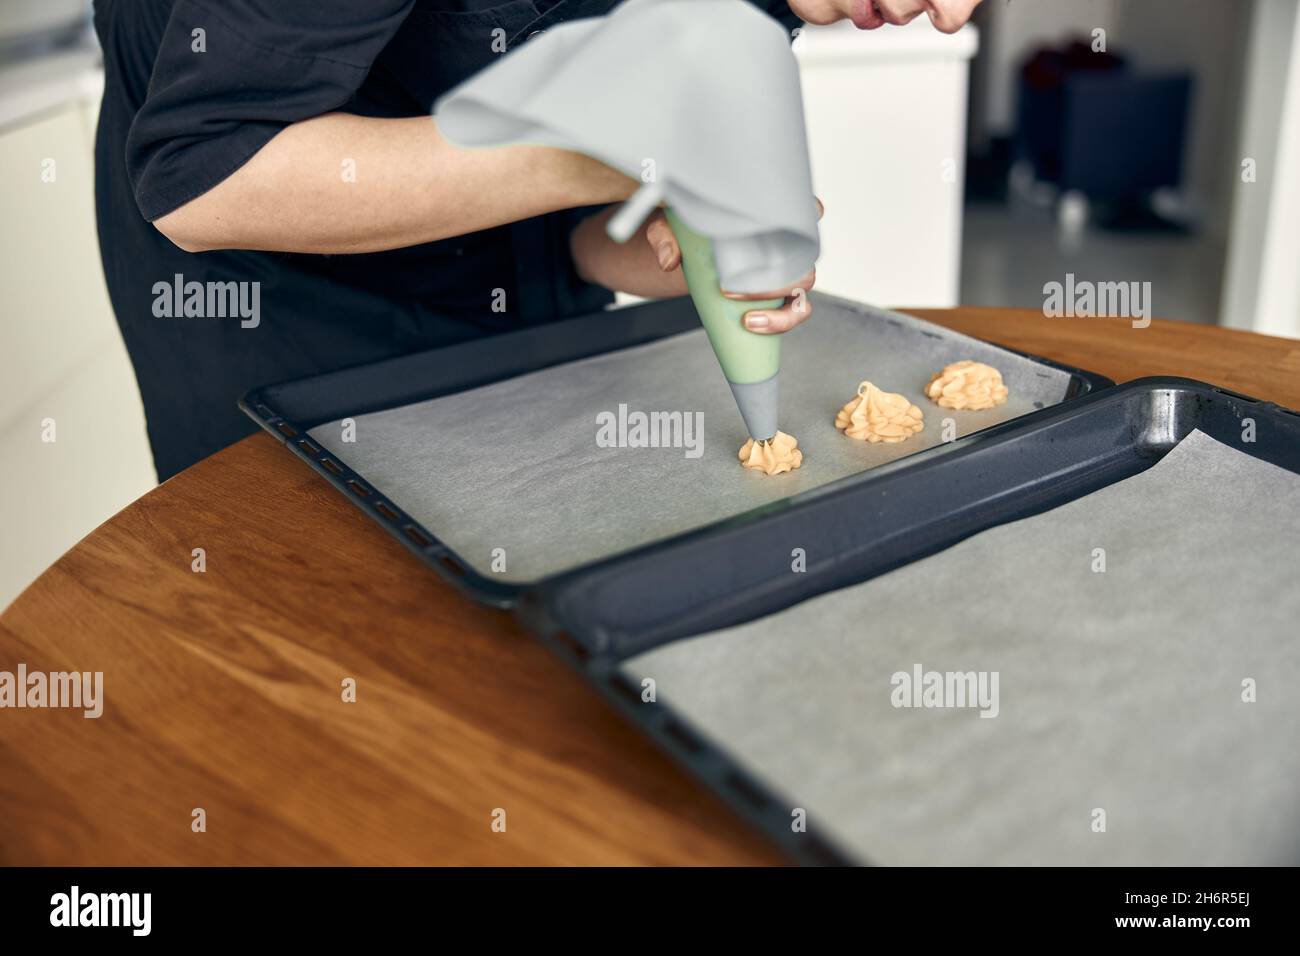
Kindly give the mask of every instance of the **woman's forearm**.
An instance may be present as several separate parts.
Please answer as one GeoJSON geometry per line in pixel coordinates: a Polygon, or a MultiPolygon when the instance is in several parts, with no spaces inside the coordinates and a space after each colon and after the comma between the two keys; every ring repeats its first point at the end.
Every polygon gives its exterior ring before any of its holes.
{"type": "Polygon", "coordinates": [[[157,228],[185,250],[242,249],[313,253],[359,253],[403,247],[464,234],[566,208],[624,200],[635,188],[634,181],[585,156],[555,148],[524,146],[466,150],[448,144],[430,118],[387,119],[331,114],[291,125],[278,134],[235,173],[200,196],[154,222],[157,228]]]}

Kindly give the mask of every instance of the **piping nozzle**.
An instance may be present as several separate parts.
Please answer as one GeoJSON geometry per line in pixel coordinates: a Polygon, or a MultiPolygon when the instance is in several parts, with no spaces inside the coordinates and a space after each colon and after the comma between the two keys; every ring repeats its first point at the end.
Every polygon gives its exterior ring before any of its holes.
{"type": "Polygon", "coordinates": [[[749,435],[757,441],[767,443],[777,435],[780,375],[779,371],[762,382],[747,384],[729,381],[730,388],[749,435]]]}

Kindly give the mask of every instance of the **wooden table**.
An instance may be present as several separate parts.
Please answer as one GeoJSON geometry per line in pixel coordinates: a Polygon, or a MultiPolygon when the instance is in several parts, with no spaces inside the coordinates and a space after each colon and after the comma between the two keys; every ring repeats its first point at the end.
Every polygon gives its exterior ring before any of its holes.
{"type": "MultiPolygon", "coordinates": [[[[267,435],[257,435],[218,453],[141,498],[65,554],[0,617],[0,670],[101,670],[105,676],[105,712],[97,721],[68,710],[0,710],[0,864],[756,864],[782,861],[773,849],[643,739],[506,615],[463,600],[267,435]],[[342,702],[341,681],[357,681],[357,702],[342,702]],[[206,811],[206,832],[192,832],[193,809],[206,811]],[[206,572],[191,570],[195,548],[206,550],[206,572]],[[491,829],[496,808],[506,809],[506,832],[491,829]]],[[[1183,374],[1300,409],[1300,342],[1158,320],[1145,330],[1116,319],[1046,319],[1038,312],[961,308],[914,313],[958,330],[1123,380],[1153,374],[1183,374]]]]}

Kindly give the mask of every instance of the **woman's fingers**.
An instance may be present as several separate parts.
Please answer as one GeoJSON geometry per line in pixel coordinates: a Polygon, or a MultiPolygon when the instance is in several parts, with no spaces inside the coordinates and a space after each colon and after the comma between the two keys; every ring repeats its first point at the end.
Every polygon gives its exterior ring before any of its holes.
{"type": "Polygon", "coordinates": [[[816,274],[815,268],[791,288],[755,298],[783,298],[783,304],[778,309],[763,309],[746,313],[743,321],[748,330],[761,334],[778,334],[788,331],[809,318],[812,313],[812,305],[807,293],[815,286],[816,274]]]}
{"type": "Polygon", "coordinates": [[[764,292],[754,293],[723,292],[724,296],[735,301],[748,301],[778,298],[785,298],[793,295],[800,290],[806,292],[812,288],[816,279],[816,272],[815,267],[800,279],[789,286],[764,292]]]}
{"type": "Polygon", "coordinates": [[[744,322],[747,329],[758,334],[779,334],[789,331],[809,318],[813,312],[811,302],[802,291],[786,299],[782,308],[750,312],[745,315],[744,322]]]}
{"type": "Polygon", "coordinates": [[[648,221],[646,235],[661,269],[665,272],[672,272],[681,265],[681,252],[674,233],[662,212],[658,212],[648,221]]]}
{"type": "MultiPolygon", "coordinates": [[[[745,327],[758,334],[780,334],[794,328],[812,315],[812,307],[808,295],[816,280],[815,268],[791,286],[759,293],[723,293],[730,299],[737,301],[781,300],[782,304],[778,308],[757,310],[744,315],[745,327]]],[[[646,236],[662,271],[671,272],[681,267],[681,250],[674,234],[662,212],[658,212],[647,221],[646,236]]],[[[824,213],[824,205],[817,199],[819,220],[824,213]]]]}
{"type": "MultiPolygon", "coordinates": [[[[816,272],[815,267],[791,287],[762,294],[723,293],[729,298],[740,301],[759,299],[784,298],[784,302],[781,308],[773,310],[758,310],[745,314],[744,321],[746,328],[758,334],[780,334],[786,332],[807,320],[812,315],[812,305],[807,294],[815,285],[816,272]]],[[[824,204],[817,198],[818,220],[824,215],[824,204]]]]}
{"type": "MultiPolygon", "coordinates": [[[[676,270],[681,264],[681,254],[679,244],[663,212],[659,210],[647,222],[646,235],[662,271],[669,272],[676,270]]],[[[745,295],[728,293],[728,297],[736,299],[759,299],[783,297],[790,294],[790,288],[762,294],[745,295]]],[[[813,273],[809,273],[809,277],[796,285],[806,289],[811,287],[813,273]]],[[[824,206],[820,200],[816,198],[819,220],[824,216],[824,206]]]]}
{"type": "MultiPolygon", "coordinates": [[[[783,298],[791,296],[801,289],[805,292],[811,289],[815,281],[815,267],[802,278],[791,286],[760,293],[736,293],[723,291],[724,296],[730,299],[739,301],[783,298]]],[[[817,217],[819,221],[823,218],[825,209],[824,204],[818,198],[814,197],[817,204],[817,217]]]]}

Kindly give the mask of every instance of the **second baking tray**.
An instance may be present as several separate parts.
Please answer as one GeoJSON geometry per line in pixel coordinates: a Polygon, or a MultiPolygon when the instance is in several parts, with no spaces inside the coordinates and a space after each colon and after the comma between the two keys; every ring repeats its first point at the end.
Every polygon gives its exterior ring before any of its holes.
{"type": "MultiPolygon", "coordinates": [[[[868,598],[850,623],[824,608],[895,570],[904,575],[975,535],[1059,508],[1148,472],[1195,430],[1242,456],[1300,475],[1300,413],[1179,377],[1140,379],[959,441],[950,449],[768,516],[761,526],[738,525],[685,537],[664,553],[631,556],[556,579],[529,593],[519,610],[525,624],[656,742],[799,861],[827,863],[871,863],[874,851],[861,838],[889,821],[860,819],[864,807],[886,806],[899,830],[926,826],[922,806],[946,825],[945,838],[961,839],[939,792],[966,794],[973,813],[995,807],[987,794],[940,780],[911,795],[885,792],[899,780],[898,763],[916,757],[937,778],[934,753],[965,734],[959,753],[992,762],[994,786],[1011,793],[1069,754],[995,750],[983,730],[1015,718],[928,727],[913,744],[870,755],[871,732],[889,722],[862,701],[885,698],[888,686],[861,660],[889,644],[904,664],[956,620],[973,629],[952,659],[925,657],[926,664],[1007,663],[1009,625],[983,632],[982,623],[999,615],[953,604],[952,584],[921,595],[952,610],[947,619],[920,606],[904,626],[868,598]],[[807,830],[792,830],[792,809],[810,806],[807,830]],[[841,793],[839,811],[854,820],[818,816],[841,793]],[[805,549],[807,568],[792,574],[792,550],[805,549]],[[659,677],[658,698],[646,699],[645,674],[659,677]],[[857,832],[856,846],[830,833],[857,832]],[[873,610],[894,626],[877,630],[873,610]],[[789,624],[769,624],[779,612],[789,624]]],[[[1058,656],[1020,644],[1029,661],[1059,660],[1063,642],[1085,655],[1064,685],[1087,685],[1088,655],[1101,655],[1126,706],[1147,701],[1149,711],[1193,696],[1194,714],[1220,736],[1255,713],[1282,729],[1295,723],[1289,694],[1272,700],[1272,711],[1233,709],[1241,676],[1268,672],[1274,686],[1286,687],[1300,660],[1292,648],[1294,596],[1280,600],[1290,571],[1284,549],[1262,550],[1262,538],[1286,536],[1300,516],[1274,516],[1267,535],[1230,543],[1210,561],[1182,551],[1172,572],[1146,576],[1134,560],[1164,560],[1165,528],[1113,555],[1121,575],[1150,597],[1124,631],[1145,646],[1131,650],[1097,641],[1117,608],[1099,600],[1059,600],[1080,616],[1027,621],[1058,656]],[[1220,618],[1222,647],[1179,641],[1180,587],[1205,596],[1220,618]],[[1247,587],[1224,569],[1259,565],[1268,565],[1267,586],[1247,587]],[[1183,664],[1179,683],[1162,683],[1158,670],[1160,647],[1183,664]],[[1268,633],[1268,646],[1246,654],[1247,640],[1268,633]],[[1197,700],[1188,668],[1206,696],[1197,700]]],[[[1295,808],[1284,797],[1254,808],[1265,779],[1274,798],[1289,788],[1291,737],[1245,740],[1190,763],[1229,790],[1213,822],[1250,827],[1251,845],[1222,832],[1204,835],[1240,863],[1284,859],[1295,832],[1295,808]],[[1243,765],[1232,756],[1262,752],[1272,756],[1243,765]]],[[[1147,763],[1114,770],[1157,730],[1151,719],[1119,728],[1115,752],[1101,751],[1101,768],[1149,799],[1140,805],[1109,792],[1127,826],[1138,813],[1178,832],[1140,834],[1149,842],[1189,855],[1205,822],[1206,793],[1147,778],[1147,763]],[[1169,817],[1179,799],[1193,808],[1192,819],[1169,817]],[[1174,802],[1151,804],[1153,791],[1174,802]]],[[[1201,503],[1221,495],[1257,517],[1278,509],[1251,508],[1250,488],[1208,471],[1193,478],[1201,503]]],[[[1088,687],[1073,748],[1102,739],[1107,689],[1088,687]]],[[[1096,544],[1081,527],[1081,574],[1044,583],[1034,567],[1018,578],[1041,596],[1102,578],[1088,573],[1089,548],[1096,544]]],[[[1066,831],[1080,860],[1074,823],[1087,835],[1087,786],[1072,792],[1066,831]]],[[[1185,754],[1210,738],[1185,741],[1166,726],[1156,754],[1185,754]]],[[[1023,858],[1057,863],[1048,846],[1013,847],[1023,858]]],[[[1017,579],[1014,554],[998,555],[997,580],[1017,579]]],[[[1030,695],[1010,690],[1003,703],[1013,709],[1030,695]]],[[[1008,615],[1029,603],[1002,593],[1008,615]]],[[[1027,718],[1033,730],[1050,715],[1037,710],[1027,718]]],[[[1131,844],[1111,842],[1110,863],[1131,844]]],[[[1028,845],[1032,828],[1027,819],[1017,838],[1028,845]]],[[[1045,807],[1016,804],[1023,816],[1045,807]]],[[[1028,554],[1045,560],[1061,549],[1028,554]]],[[[997,841],[1005,860],[1016,855],[997,841]]]]}

